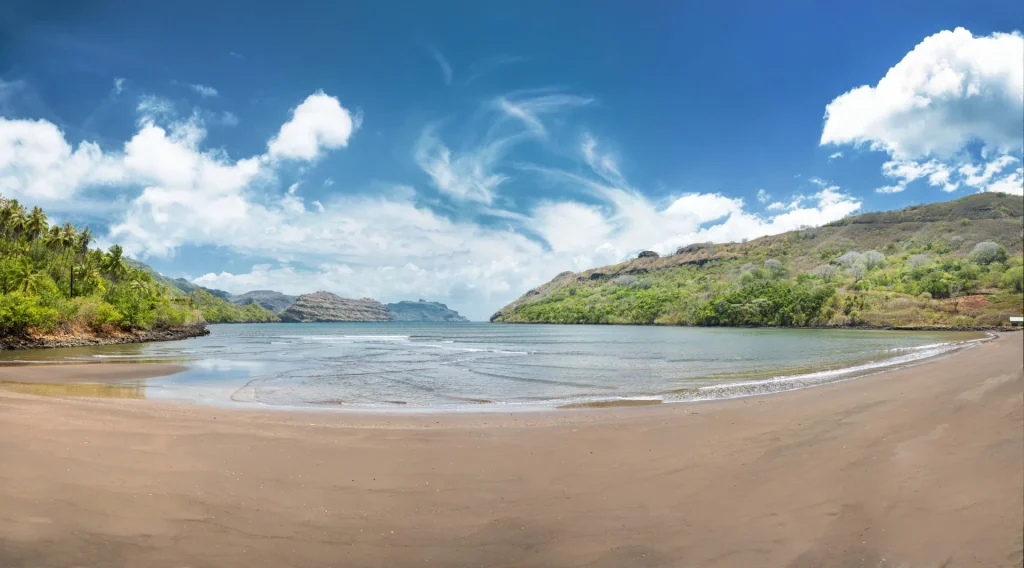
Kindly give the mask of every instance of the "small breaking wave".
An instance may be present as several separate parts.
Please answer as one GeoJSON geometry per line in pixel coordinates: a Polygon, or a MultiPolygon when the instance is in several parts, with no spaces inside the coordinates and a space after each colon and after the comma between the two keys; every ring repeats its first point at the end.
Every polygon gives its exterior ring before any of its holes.
{"type": "Polygon", "coordinates": [[[811,387],[865,375],[878,371],[909,364],[936,356],[991,339],[987,338],[956,342],[944,342],[910,348],[901,348],[906,354],[843,368],[826,370],[796,375],[786,375],[761,379],[702,386],[678,391],[667,402],[691,402],[767,394],[811,387]]]}

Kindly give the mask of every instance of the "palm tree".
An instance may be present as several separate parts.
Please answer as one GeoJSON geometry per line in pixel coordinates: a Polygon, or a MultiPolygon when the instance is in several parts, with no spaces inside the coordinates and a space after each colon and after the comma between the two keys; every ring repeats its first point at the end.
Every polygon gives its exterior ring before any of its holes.
{"type": "Polygon", "coordinates": [[[23,294],[28,294],[37,292],[41,279],[41,274],[37,272],[27,257],[22,257],[13,270],[13,284],[16,289],[20,289],[23,294]]]}
{"type": "Polygon", "coordinates": [[[25,236],[29,241],[33,241],[47,230],[48,225],[47,216],[40,207],[36,206],[30,212],[26,219],[25,226],[25,236]]]}
{"type": "Polygon", "coordinates": [[[76,235],[73,247],[73,258],[70,269],[70,280],[69,293],[70,297],[74,298],[74,284],[75,266],[76,262],[81,262],[86,256],[89,251],[89,245],[94,239],[89,228],[85,227],[81,232],[76,235]]]}
{"type": "Polygon", "coordinates": [[[128,267],[123,258],[123,250],[121,246],[115,244],[108,249],[108,253],[104,256],[102,267],[105,272],[115,279],[120,279],[127,275],[128,271],[128,267]]]}

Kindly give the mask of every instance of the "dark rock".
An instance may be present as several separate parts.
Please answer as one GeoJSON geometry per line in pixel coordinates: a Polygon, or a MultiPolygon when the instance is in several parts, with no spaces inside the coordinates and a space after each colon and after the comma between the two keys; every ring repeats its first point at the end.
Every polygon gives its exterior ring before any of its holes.
{"type": "Polygon", "coordinates": [[[690,254],[706,250],[711,253],[715,245],[709,242],[705,243],[695,243],[678,248],[675,253],[676,255],[683,254],[690,254]]]}
{"type": "Polygon", "coordinates": [[[661,256],[657,252],[648,250],[640,252],[637,258],[658,258],[661,256]]]}

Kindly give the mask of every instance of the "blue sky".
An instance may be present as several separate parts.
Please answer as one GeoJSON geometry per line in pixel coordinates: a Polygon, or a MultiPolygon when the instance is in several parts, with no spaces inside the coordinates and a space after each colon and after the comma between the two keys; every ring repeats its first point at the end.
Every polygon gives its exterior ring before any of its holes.
{"type": "Polygon", "coordinates": [[[121,241],[130,252],[165,273],[236,292],[265,287],[295,293],[319,289],[389,301],[422,297],[444,301],[477,320],[559,272],[616,262],[647,248],[665,252],[697,240],[736,240],[821,223],[855,212],[950,199],[981,190],[1021,191],[1024,49],[1024,11],[1017,2],[788,3],[782,9],[761,3],[451,2],[271,2],[87,3],[15,1],[0,27],[0,193],[47,209],[54,220],[88,223],[106,244],[121,241]]]}

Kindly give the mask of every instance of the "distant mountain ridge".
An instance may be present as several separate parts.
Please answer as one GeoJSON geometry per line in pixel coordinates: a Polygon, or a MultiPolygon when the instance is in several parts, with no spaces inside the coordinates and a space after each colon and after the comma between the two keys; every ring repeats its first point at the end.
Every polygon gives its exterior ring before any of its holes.
{"type": "Polygon", "coordinates": [[[372,299],[365,298],[360,300],[346,299],[329,292],[317,292],[300,296],[288,295],[272,290],[255,290],[235,295],[222,290],[203,287],[182,278],[169,278],[141,262],[128,259],[129,264],[136,268],[147,271],[154,279],[168,287],[171,293],[194,297],[199,292],[203,292],[201,304],[211,323],[231,322],[235,323],[279,321],[297,322],[362,321],[451,322],[465,322],[470,321],[443,303],[421,300],[415,301],[401,301],[384,305],[372,299]],[[243,309],[235,313],[228,305],[238,306],[243,309]],[[222,300],[225,305],[218,304],[216,300],[222,300]],[[254,309],[253,304],[260,309],[254,309]]]}
{"type": "Polygon", "coordinates": [[[394,303],[388,303],[386,306],[394,321],[419,322],[468,322],[469,320],[455,311],[448,308],[445,304],[437,302],[428,302],[421,299],[416,302],[408,301],[402,301],[394,303]]]}
{"type": "Polygon", "coordinates": [[[246,305],[252,303],[258,304],[267,310],[275,314],[281,313],[298,299],[298,296],[286,295],[282,293],[270,290],[254,290],[238,295],[231,296],[228,300],[237,305],[246,305]]]}

